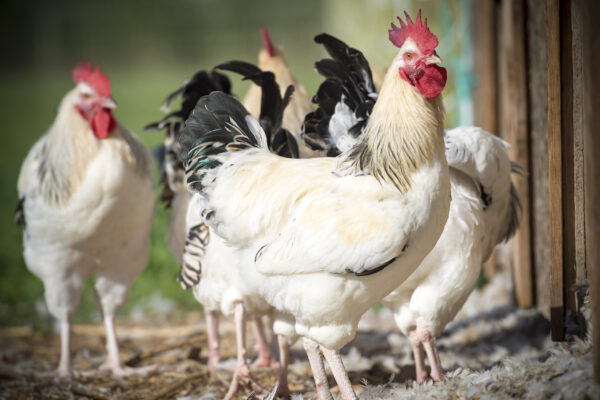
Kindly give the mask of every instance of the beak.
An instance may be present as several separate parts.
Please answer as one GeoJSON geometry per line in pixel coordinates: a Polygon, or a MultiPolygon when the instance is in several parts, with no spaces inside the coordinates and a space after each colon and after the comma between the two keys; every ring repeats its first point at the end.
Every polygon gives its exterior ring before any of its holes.
{"type": "Polygon", "coordinates": [[[102,103],[102,108],[109,109],[115,109],[117,108],[117,104],[114,100],[113,98],[105,98],[102,103]]]}
{"type": "Polygon", "coordinates": [[[426,65],[430,65],[434,64],[437,65],[441,64],[442,61],[440,57],[434,52],[435,53],[428,57],[424,59],[424,61],[426,65]]]}

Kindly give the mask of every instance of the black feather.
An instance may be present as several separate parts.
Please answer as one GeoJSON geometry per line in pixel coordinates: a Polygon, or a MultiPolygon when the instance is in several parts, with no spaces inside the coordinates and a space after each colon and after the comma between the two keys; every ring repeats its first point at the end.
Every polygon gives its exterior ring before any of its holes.
{"type": "Polygon", "coordinates": [[[24,207],[25,197],[21,197],[18,202],[15,211],[15,213],[14,217],[16,225],[20,227],[25,227],[26,225],[25,215],[24,211],[24,207]]]}
{"type": "Polygon", "coordinates": [[[183,127],[183,123],[189,116],[200,98],[209,94],[214,91],[231,92],[231,84],[228,77],[216,71],[209,71],[201,70],[183,83],[181,87],[169,94],[163,103],[163,108],[168,108],[176,99],[181,98],[181,105],[179,109],[169,113],[162,120],[148,124],[142,129],[145,131],[166,129],[164,145],[155,154],[160,166],[160,182],[163,186],[161,197],[167,208],[170,208],[176,189],[169,186],[169,182],[175,180],[173,176],[168,180],[165,164],[167,163],[171,166],[171,170],[177,175],[176,180],[180,182],[184,174],[183,160],[178,156],[181,152],[177,139],[183,127]]]}
{"type": "Polygon", "coordinates": [[[332,58],[316,61],[315,66],[316,71],[326,78],[313,98],[313,103],[318,104],[318,109],[314,112],[307,115],[303,124],[302,137],[306,144],[314,150],[327,151],[329,155],[336,155],[341,152],[336,148],[329,132],[329,125],[331,118],[334,114],[336,105],[341,102],[350,108],[358,122],[348,130],[348,134],[355,138],[362,134],[375,103],[376,94],[370,67],[364,55],[359,51],[348,46],[340,40],[330,35],[324,33],[315,37],[315,42],[323,45],[332,58]]]}

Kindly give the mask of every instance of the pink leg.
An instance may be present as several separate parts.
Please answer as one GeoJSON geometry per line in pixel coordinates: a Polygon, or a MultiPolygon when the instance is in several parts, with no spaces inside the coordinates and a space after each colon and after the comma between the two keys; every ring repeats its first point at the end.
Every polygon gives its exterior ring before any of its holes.
{"type": "Polygon", "coordinates": [[[286,398],[290,398],[290,392],[288,382],[289,349],[289,344],[286,337],[283,335],[277,335],[279,349],[280,359],[280,364],[278,374],[278,385],[277,395],[286,398]]]}
{"type": "Polygon", "coordinates": [[[335,350],[331,350],[321,346],[321,349],[330,367],[332,373],[337,382],[342,400],[358,400],[358,398],[354,392],[350,381],[346,372],[339,352],[335,350]]]}
{"type": "Polygon", "coordinates": [[[417,320],[417,331],[420,336],[428,358],[430,364],[431,370],[431,376],[434,381],[438,381],[442,380],[444,375],[443,371],[437,350],[437,347],[435,338],[427,327],[423,318],[420,316],[417,320]]]}
{"type": "Polygon", "coordinates": [[[35,375],[41,378],[70,377],[72,375],[71,354],[71,324],[69,319],[60,321],[61,347],[61,354],[58,368],[56,370],[48,372],[42,372],[35,375]]]}
{"type": "Polygon", "coordinates": [[[416,378],[416,382],[420,384],[424,382],[427,376],[427,373],[425,369],[423,349],[422,343],[417,333],[417,329],[414,328],[410,330],[408,335],[411,342],[412,349],[415,361],[416,378]]]}
{"type": "Polygon", "coordinates": [[[208,367],[211,372],[214,373],[220,360],[220,341],[219,337],[218,328],[219,316],[218,311],[214,310],[207,310],[205,314],[206,324],[207,328],[208,344],[208,367]]]}
{"type": "Polygon", "coordinates": [[[304,347],[308,357],[311,368],[312,369],[316,388],[317,400],[334,400],[330,392],[327,378],[323,362],[323,359],[319,349],[319,345],[311,339],[304,337],[303,340],[304,347]]]}
{"type": "Polygon", "coordinates": [[[254,388],[263,391],[263,388],[251,377],[246,358],[246,316],[243,304],[240,302],[235,305],[236,343],[237,347],[237,363],[230,387],[225,397],[225,400],[231,400],[236,394],[240,386],[244,387],[247,391],[251,391],[254,388]]]}
{"type": "Polygon", "coordinates": [[[260,368],[269,367],[273,369],[279,368],[279,363],[274,359],[268,342],[266,337],[264,325],[261,317],[256,317],[253,321],[254,334],[256,341],[256,346],[258,354],[258,357],[252,365],[253,368],[260,368]]]}

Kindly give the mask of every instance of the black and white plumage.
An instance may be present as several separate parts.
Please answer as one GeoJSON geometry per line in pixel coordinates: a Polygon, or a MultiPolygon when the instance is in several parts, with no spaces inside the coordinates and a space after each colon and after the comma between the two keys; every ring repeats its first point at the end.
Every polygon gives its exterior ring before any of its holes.
{"type": "Polygon", "coordinates": [[[180,88],[169,94],[160,108],[167,112],[174,100],[181,99],[180,107],[176,110],[169,113],[160,121],[151,123],[145,126],[143,130],[165,130],[165,138],[163,144],[155,152],[155,156],[159,162],[160,172],[159,182],[162,187],[161,199],[166,206],[172,210],[172,214],[167,230],[166,239],[169,249],[179,263],[183,264],[182,257],[186,240],[187,232],[185,226],[188,205],[190,197],[185,184],[185,172],[182,161],[179,157],[181,152],[178,138],[185,121],[191,113],[198,100],[202,97],[214,91],[221,91],[229,94],[231,90],[231,83],[225,75],[218,72],[201,70],[188,79],[184,81],[180,88]]]}
{"type": "Polygon", "coordinates": [[[352,148],[362,132],[377,99],[377,94],[369,65],[361,52],[348,46],[340,40],[330,35],[324,33],[315,37],[315,42],[323,45],[332,58],[328,59],[323,59],[315,63],[315,69],[326,78],[313,98],[313,102],[318,105],[318,109],[307,115],[303,125],[302,139],[313,149],[333,156],[352,148]]]}
{"type": "MultiPolygon", "coordinates": [[[[414,184],[400,188],[386,176],[379,178],[367,173],[357,173],[337,163],[348,159],[323,158],[292,160],[279,157],[268,151],[264,131],[255,129],[260,125],[241,109],[234,99],[215,93],[201,99],[181,135],[182,149],[188,152],[187,174],[189,187],[206,199],[205,220],[214,232],[240,253],[239,269],[244,281],[270,305],[292,317],[297,333],[325,347],[338,382],[343,383],[346,399],[352,391],[336,351],[353,337],[361,315],[406,278],[434,245],[447,215],[449,200],[448,172],[443,152],[442,126],[443,108],[440,97],[427,97],[395,72],[387,76],[364,133],[369,140],[365,148],[374,155],[372,166],[389,165],[388,171],[405,173],[414,184]],[[410,141],[422,153],[417,163],[407,168],[400,160],[386,158],[388,154],[402,153],[410,141]],[[375,151],[389,139],[389,153],[375,151]],[[393,101],[398,97],[406,99],[402,104],[393,101]],[[380,267],[395,258],[385,269],[380,267]]],[[[408,47],[402,46],[393,63],[399,63],[408,47]]],[[[423,59],[432,64],[440,61],[426,54],[423,59]]]]}
{"type": "MultiPolygon", "coordinates": [[[[424,345],[432,366],[432,377],[438,381],[443,374],[435,346],[435,338],[460,309],[475,286],[482,264],[489,256],[495,245],[510,238],[518,228],[520,204],[516,190],[511,181],[511,171],[522,175],[522,168],[510,161],[506,153],[507,143],[479,128],[473,127],[460,127],[444,132],[445,152],[449,167],[452,199],[449,216],[442,234],[435,247],[406,281],[384,299],[384,303],[394,311],[397,324],[413,343],[417,370],[417,381],[425,380],[422,355],[424,345]]],[[[359,110],[371,110],[371,102],[363,88],[373,86],[370,74],[352,75],[364,80],[348,79],[352,72],[360,69],[370,71],[363,57],[341,41],[329,40],[336,47],[334,51],[327,49],[334,59],[329,62],[337,67],[324,71],[316,69],[328,78],[321,86],[314,100],[320,108],[305,120],[305,133],[303,137],[313,148],[325,151],[330,155],[337,155],[356,145],[360,139],[360,133],[353,124],[359,120],[359,110]],[[346,93],[351,92],[363,94],[354,102],[348,102],[346,93]],[[346,90],[341,82],[346,82],[346,90]]],[[[369,98],[376,98],[377,94],[369,93],[369,98]]]]}

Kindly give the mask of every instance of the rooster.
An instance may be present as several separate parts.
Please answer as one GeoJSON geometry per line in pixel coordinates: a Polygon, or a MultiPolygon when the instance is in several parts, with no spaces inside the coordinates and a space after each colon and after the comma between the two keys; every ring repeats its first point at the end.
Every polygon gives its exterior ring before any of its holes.
{"type": "MultiPolygon", "coordinates": [[[[521,173],[520,167],[510,161],[505,151],[507,143],[479,128],[473,127],[460,127],[446,132],[444,138],[448,163],[450,167],[451,201],[449,216],[442,234],[436,245],[412,275],[384,299],[384,304],[394,311],[396,321],[402,332],[410,338],[414,352],[417,382],[421,383],[426,377],[423,352],[424,346],[431,366],[431,377],[439,381],[443,375],[434,339],[456,315],[475,285],[482,265],[496,244],[511,237],[517,228],[520,202],[510,179],[511,171],[521,173]]],[[[377,97],[368,64],[359,51],[332,37],[321,37],[318,41],[324,43],[333,59],[317,63],[317,70],[329,78],[320,88],[315,100],[319,107],[316,112],[306,117],[304,136],[315,150],[336,155],[356,145],[361,133],[360,128],[367,120],[372,107],[372,99],[377,97]],[[348,87],[341,86],[349,95],[342,95],[339,84],[347,75],[352,77],[354,92],[348,87]]]]}
{"type": "Polygon", "coordinates": [[[61,343],[61,355],[58,369],[49,374],[55,376],[72,375],[71,354],[71,317],[78,304],[80,295],[87,277],[92,276],[96,279],[94,286],[105,324],[108,357],[99,369],[109,371],[116,375],[128,374],[135,371],[123,366],[120,359],[114,324],[115,314],[126,299],[133,280],[145,267],[149,259],[150,232],[154,207],[155,190],[152,180],[152,158],[146,147],[130,132],[116,121],[111,111],[117,106],[111,97],[110,81],[99,69],[93,70],[90,63],[80,63],[72,70],[76,87],[62,99],[55,121],[47,132],[35,143],[22,165],[18,181],[19,204],[17,210],[17,219],[24,227],[24,255],[27,266],[44,283],[46,303],[51,314],[60,321],[61,343]]]}
{"type": "Polygon", "coordinates": [[[245,283],[260,293],[266,302],[295,319],[295,331],[304,338],[315,377],[319,399],[331,398],[321,364],[313,362],[320,346],[329,364],[344,399],[356,399],[338,351],[354,337],[359,319],[369,308],[402,283],[414,270],[433,247],[443,228],[448,212],[450,198],[449,175],[444,149],[442,120],[444,113],[440,94],[446,83],[446,72],[435,53],[437,38],[429,30],[419,15],[415,23],[410,20],[390,30],[389,40],[400,49],[385,77],[381,90],[358,144],[337,158],[286,159],[269,152],[266,135],[258,122],[231,96],[216,92],[199,100],[180,137],[185,163],[188,188],[205,198],[204,221],[240,254],[239,270],[245,283]]]}

